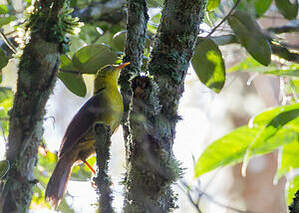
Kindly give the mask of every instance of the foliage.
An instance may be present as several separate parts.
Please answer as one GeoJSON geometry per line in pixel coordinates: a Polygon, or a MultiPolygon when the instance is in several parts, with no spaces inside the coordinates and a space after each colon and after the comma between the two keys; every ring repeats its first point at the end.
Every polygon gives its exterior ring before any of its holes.
{"type": "MultiPolygon", "coordinates": [[[[225,166],[243,162],[242,174],[245,175],[247,166],[250,159],[255,156],[268,153],[277,149],[281,150],[278,159],[279,165],[274,180],[275,183],[283,176],[288,174],[299,168],[298,164],[299,160],[297,155],[299,146],[298,136],[299,130],[299,104],[296,104],[298,94],[298,82],[299,68],[298,64],[273,60],[273,53],[279,57],[283,55],[273,51],[272,47],[276,48],[276,44],[281,47],[280,52],[287,51],[283,45],[283,40],[278,40],[273,36],[264,32],[268,29],[261,29],[257,21],[260,18],[266,13],[272,3],[272,0],[263,1],[259,0],[248,0],[240,1],[234,0],[230,7],[237,3],[236,9],[228,18],[228,23],[232,30],[235,38],[226,41],[224,36],[222,41],[220,36],[214,38],[214,44],[208,46],[212,52],[218,44],[223,45],[233,43],[239,43],[244,47],[250,56],[227,71],[229,73],[237,71],[254,72],[286,77],[286,86],[285,93],[290,96],[290,105],[283,106],[268,110],[259,114],[252,119],[250,125],[241,127],[230,132],[207,147],[201,155],[195,167],[195,176],[198,177],[214,169],[225,166]]],[[[198,60],[199,55],[205,55],[208,47],[198,42],[192,64],[200,79],[204,84],[215,91],[215,89],[206,79],[212,80],[218,76],[213,68],[205,69],[207,68],[204,64],[209,62],[193,63],[194,59],[198,60]]],[[[298,1],[294,1],[274,0],[278,11],[287,19],[296,19],[298,12],[298,1]]],[[[208,0],[208,18],[204,21],[210,26],[214,26],[217,22],[217,18],[223,14],[221,8],[228,4],[225,2],[220,2],[216,0],[208,0]]],[[[287,203],[290,204],[295,192],[299,189],[298,176],[289,180],[286,190],[287,203]]],[[[221,56],[221,52],[217,55],[221,56]]]]}

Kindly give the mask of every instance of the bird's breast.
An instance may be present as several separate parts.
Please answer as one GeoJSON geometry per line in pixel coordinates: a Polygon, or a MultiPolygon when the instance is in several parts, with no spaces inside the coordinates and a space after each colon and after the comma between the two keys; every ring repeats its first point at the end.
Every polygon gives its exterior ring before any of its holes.
{"type": "Polygon", "coordinates": [[[118,127],[121,121],[123,113],[124,108],[123,103],[122,97],[120,93],[117,89],[113,89],[109,90],[109,88],[105,93],[105,100],[107,100],[107,103],[109,110],[104,113],[103,114],[103,118],[104,122],[110,126],[112,133],[118,127]]]}

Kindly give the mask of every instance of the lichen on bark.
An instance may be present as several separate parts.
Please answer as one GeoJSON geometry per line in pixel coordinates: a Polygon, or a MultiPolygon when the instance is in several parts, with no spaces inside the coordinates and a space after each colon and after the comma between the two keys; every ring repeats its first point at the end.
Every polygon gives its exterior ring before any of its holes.
{"type": "Polygon", "coordinates": [[[156,37],[155,44],[150,55],[151,59],[148,66],[147,76],[137,75],[131,82],[132,96],[128,119],[128,135],[126,143],[127,159],[127,169],[126,176],[124,180],[125,188],[125,199],[124,212],[171,212],[176,206],[176,198],[170,186],[177,180],[181,173],[180,165],[173,155],[172,149],[175,136],[175,130],[176,124],[180,117],[177,112],[179,101],[184,89],[184,81],[199,31],[199,25],[203,17],[206,0],[184,0],[180,1],[172,0],[165,0],[161,22],[156,37]]]}
{"type": "MultiPolygon", "coordinates": [[[[26,42],[21,56],[19,65],[17,85],[17,91],[14,97],[14,102],[13,107],[10,113],[10,121],[8,142],[7,146],[6,159],[9,160],[11,167],[6,176],[2,184],[1,204],[2,212],[27,212],[32,198],[32,191],[34,184],[38,181],[34,179],[33,170],[37,162],[37,152],[43,133],[43,117],[45,113],[45,105],[53,89],[56,79],[59,63],[60,54],[63,50],[63,45],[65,45],[64,32],[67,28],[61,27],[59,20],[67,20],[60,15],[66,15],[67,3],[63,0],[41,0],[35,2],[33,13],[29,17],[25,25],[25,29],[30,37],[29,41],[26,42]]],[[[74,25],[70,24],[70,27],[74,25]]]]}

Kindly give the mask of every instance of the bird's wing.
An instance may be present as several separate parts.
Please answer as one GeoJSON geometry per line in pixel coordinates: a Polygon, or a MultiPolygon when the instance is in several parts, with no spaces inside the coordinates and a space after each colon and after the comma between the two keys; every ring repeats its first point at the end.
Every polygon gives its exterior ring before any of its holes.
{"type": "Polygon", "coordinates": [[[101,111],[103,111],[103,106],[104,108],[105,103],[101,103],[101,97],[103,93],[104,88],[103,88],[88,100],[80,109],[73,118],[67,128],[60,147],[59,156],[60,157],[68,150],[73,148],[79,141],[81,139],[86,135],[93,126],[93,125],[99,118],[101,111]]]}

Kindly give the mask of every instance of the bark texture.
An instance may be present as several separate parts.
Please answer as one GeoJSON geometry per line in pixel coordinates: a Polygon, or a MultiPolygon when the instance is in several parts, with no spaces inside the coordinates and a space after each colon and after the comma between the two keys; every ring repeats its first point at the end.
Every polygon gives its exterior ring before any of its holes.
{"type": "Polygon", "coordinates": [[[128,0],[128,9],[127,32],[127,39],[125,49],[125,53],[124,62],[130,62],[130,65],[124,68],[122,72],[119,81],[120,86],[121,84],[121,91],[123,98],[124,104],[124,108],[123,125],[125,141],[128,135],[128,128],[127,121],[130,101],[132,96],[131,85],[130,80],[135,76],[141,72],[141,68],[145,46],[146,36],[147,23],[149,18],[147,13],[146,0],[128,0]]]}
{"type": "Polygon", "coordinates": [[[106,126],[102,124],[97,124],[95,128],[96,138],[95,146],[97,158],[97,162],[98,168],[97,175],[94,179],[95,183],[97,187],[97,192],[99,196],[99,207],[98,212],[103,213],[110,213],[114,212],[114,211],[112,207],[113,196],[112,195],[112,191],[110,187],[112,183],[110,178],[108,174],[108,166],[110,158],[110,149],[111,141],[110,139],[111,135],[109,127],[106,126]]]}
{"type": "MultiPolygon", "coordinates": [[[[178,177],[182,173],[178,163],[174,157],[172,151],[173,142],[175,137],[175,130],[176,124],[179,119],[177,112],[179,101],[184,89],[184,81],[196,41],[199,30],[199,25],[202,19],[206,0],[166,0],[164,6],[162,17],[154,47],[151,53],[151,60],[148,66],[148,70],[149,76],[139,75],[133,78],[131,82],[132,96],[128,117],[128,135],[126,144],[127,156],[127,173],[124,181],[125,185],[125,197],[124,212],[168,212],[173,210],[176,206],[175,202],[176,198],[171,189],[171,185],[178,177]]],[[[129,66],[130,72],[133,69],[129,66]]]]}
{"type": "Polygon", "coordinates": [[[55,27],[58,19],[58,15],[64,4],[63,0],[53,1],[39,0],[36,4],[36,9],[29,19],[27,27],[27,30],[31,30],[30,36],[30,40],[26,45],[20,60],[17,84],[17,91],[15,95],[13,107],[10,114],[10,119],[9,136],[8,140],[6,158],[11,163],[11,168],[8,173],[2,186],[1,208],[3,212],[27,212],[32,198],[32,189],[37,180],[34,179],[33,170],[37,161],[37,152],[43,132],[42,124],[45,111],[45,105],[53,89],[56,79],[59,62],[61,43],[57,38],[55,27]],[[42,18],[38,18],[41,13],[48,19],[42,18]]]}

